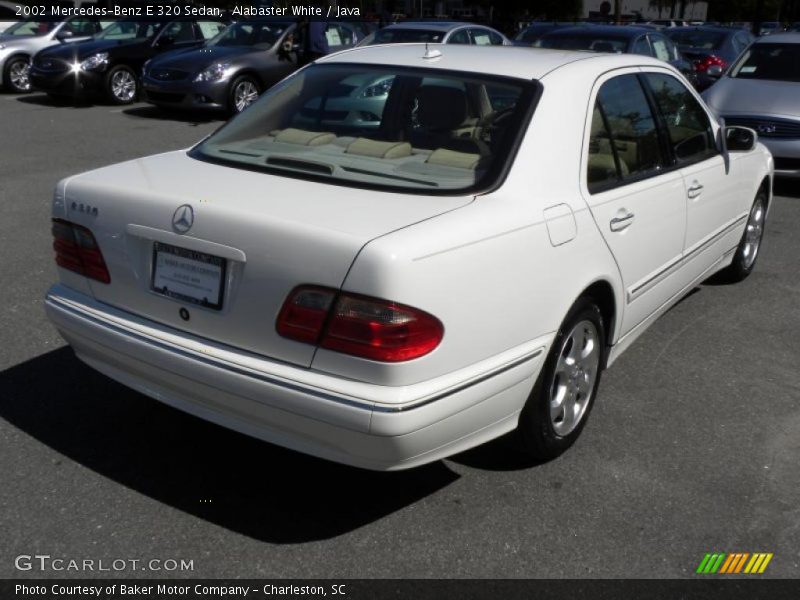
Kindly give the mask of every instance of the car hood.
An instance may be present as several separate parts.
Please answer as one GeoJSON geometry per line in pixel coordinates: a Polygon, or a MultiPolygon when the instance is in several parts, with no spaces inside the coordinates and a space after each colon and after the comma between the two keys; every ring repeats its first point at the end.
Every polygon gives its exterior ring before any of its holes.
{"type": "Polygon", "coordinates": [[[785,116],[796,118],[800,117],[800,106],[797,101],[800,83],[764,80],[743,79],[724,77],[703,94],[704,99],[715,112],[721,115],[732,115],[739,114],[785,116]]]}
{"type": "Polygon", "coordinates": [[[235,47],[205,46],[204,47],[170,52],[155,59],[151,62],[151,67],[168,68],[190,71],[195,70],[201,70],[212,64],[225,60],[230,60],[247,54],[265,51],[247,47],[235,47]]]}
{"type": "Polygon", "coordinates": [[[144,44],[148,44],[150,41],[108,40],[103,39],[97,40],[92,39],[82,42],[61,45],[47,49],[42,52],[42,56],[47,56],[51,58],[70,59],[84,60],[90,56],[100,52],[106,52],[126,47],[132,48],[144,44]]]}

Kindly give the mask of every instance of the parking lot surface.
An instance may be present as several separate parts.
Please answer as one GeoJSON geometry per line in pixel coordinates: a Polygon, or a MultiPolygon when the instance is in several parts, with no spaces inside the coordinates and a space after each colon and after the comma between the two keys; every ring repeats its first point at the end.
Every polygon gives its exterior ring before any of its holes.
{"type": "Polygon", "coordinates": [[[593,415],[577,445],[554,462],[535,466],[516,459],[505,439],[414,471],[389,474],[366,472],[301,455],[232,432],[171,409],[99,375],[78,361],[44,316],[43,296],[57,276],[50,249],[49,212],[53,185],[62,177],[127,159],[187,147],[223,123],[211,117],[167,115],[147,106],[54,106],[44,95],[0,95],[0,300],[0,577],[93,576],[92,572],[18,571],[15,556],[41,554],[74,560],[192,560],[193,570],[173,572],[131,570],[93,575],[206,577],[570,577],[691,578],[706,552],[774,552],[765,576],[797,578],[800,573],[800,310],[800,193],[797,186],[779,184],[754,275],[738,285],[702,285],[659,320],[604,376],[593,415]]]}

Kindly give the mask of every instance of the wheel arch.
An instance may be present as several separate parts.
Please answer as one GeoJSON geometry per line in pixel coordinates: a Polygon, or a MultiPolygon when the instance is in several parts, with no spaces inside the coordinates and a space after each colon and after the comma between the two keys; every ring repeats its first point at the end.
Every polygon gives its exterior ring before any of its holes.
{"type": "MultiPolygon", "coordinates": [[[[614,288],[608,280],[601,279],[594,282],[587,287],[579,294],[578,298],[583,297],[591,298],[597,305],[600,310],[603,320],[603,324],[605,328],[605,341],[607,348],[613,345],[618,316],[618,311],[617,300],[614,288]]],[[[605,352],[606,359],[609,352],[605,352]]]]}

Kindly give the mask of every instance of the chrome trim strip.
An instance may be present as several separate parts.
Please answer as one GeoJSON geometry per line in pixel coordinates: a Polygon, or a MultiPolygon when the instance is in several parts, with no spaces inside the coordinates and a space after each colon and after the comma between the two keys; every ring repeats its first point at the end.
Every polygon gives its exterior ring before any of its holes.
{"type": "Polygon", "coordinates": [[[678,268],[690,260],[697,254],[737,227],[743,222],[747,221],[748,215],[743,215],[714,235],[696,247],[689,253],[672,262],[660,271],[642,283],[628,291],[627,296],[627,303],[629,304],[639,296],[648,290],[660,280],[664,278],[673,272],[678,268]]]}
{"type": "Polygon", "coordinates": [[[420,400],[415,403],[394,407],[379,405],[374,406],[374,411],[389,413],[403,412],[421,407],[449,396],[494,377],[523,364],[539,356],[544,352],[544,348],[539,348],[520,358],[452,388],[425,399],[420,400]]]}
{"type": "Polygon", "coordinates": [[[539,348],[521,357],[456,386],[428,397],[399,406],[387,406],[359,400],[351,397],[297,384],[278,377],[267,375],[178,347],[128,329],[86,313],[63,301],[48,294],[44,302],[59,310],[66,311],[79,318],[90,321],[104,328],[147,344],[155,346],[165,351],[246,377],[293,391],[310,395],[320,399],[364,410],[386,413],[398,413],[415,409],[445,398],[503,373],[539,356],[544,352],[544,348],[539,348]]]}

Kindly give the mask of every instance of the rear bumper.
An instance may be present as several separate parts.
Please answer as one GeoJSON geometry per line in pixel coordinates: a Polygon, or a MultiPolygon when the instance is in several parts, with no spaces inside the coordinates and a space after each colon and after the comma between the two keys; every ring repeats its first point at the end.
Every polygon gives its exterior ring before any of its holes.
{"type": "Polygon", "coordinates": [[[108,376],[140,392],[186,412],[253,437],[333,461],[375,470],[394,470],[418,466],[457,453],[501,435],[516,427],[520,412],[544,360],[550,336],[531,341],[492,370],[457,381],[451,376],[400,388],[372,386],[246,354],[195,338],[105,305],[60,284],[50,289],[46,299],[46,313],[81,360],[108,376]],[[353,393],[343,393],[349,384],[353,393]],[[394,396],[403,402],[389,402],[394,396]]]}

